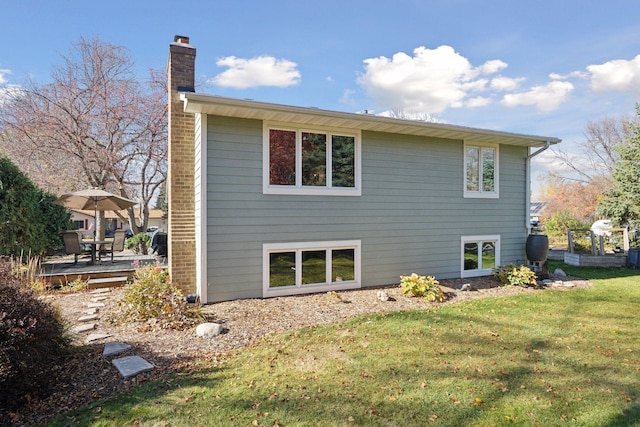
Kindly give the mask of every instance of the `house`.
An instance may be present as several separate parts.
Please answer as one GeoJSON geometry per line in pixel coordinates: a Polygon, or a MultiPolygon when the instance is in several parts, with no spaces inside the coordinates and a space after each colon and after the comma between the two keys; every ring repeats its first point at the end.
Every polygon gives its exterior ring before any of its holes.
{"type": "Polygon", "coordinates": [[[494,267],[513,262],[526,262],[525,244],[529,230],[530,159],[560,139],[316,109],[199,94],[194,92],[195,50],[186,37],[178,36],[170,46],[169,71],[169,263],[172,280],[186,291],[198,293],[203,303],[244,298],[259,298],[397,284],[400,275],[414,272],[446,279],[489,275],[494,267]]]}
{"type": "MultiPolygon", "coordinates": [[[[77,210],[71,209],[71,221],[85,237],[93,236],[93,231],[95,228],[95,210],[77,210]]],[[[123,222],[122,218],[127,218],[128,213],[125,211],[116,212],[110,211],[105,211],[105,229],[108,234],[116,230],[128,229],[128,222],[123,222]]],[[[161,209],[149,209],[148,227],[154,226],[163,231],[167,229],[166,220],[163,218],[164,214],[161,209]]],[[[135,219],[139,222],[139,217],[135,219]]]]}

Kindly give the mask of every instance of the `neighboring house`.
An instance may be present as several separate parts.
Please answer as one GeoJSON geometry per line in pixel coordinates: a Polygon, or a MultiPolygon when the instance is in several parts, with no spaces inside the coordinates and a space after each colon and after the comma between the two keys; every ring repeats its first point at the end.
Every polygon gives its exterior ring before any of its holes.
{"type": "MultiPolygon", "coordinates": [[[[95,214],[94,210],[75,210],[71,210],[71,222],[75,224],[78,229],[87,237],[92,236],[95,228],[95,214]]],[[[105,211],[105,229],[108,234],[116,230],[128,229],[128,223],[122,221],[121,216],[127,218],[127,212],[123,211],[119,212],[120,216],[115,212],[111,211],[105,211]]],[[[148,227],[154,226],[163,231],[167,231],[167,221],[163,217],[163,211],[160,209],[149,209],[148,227]]],[[[139,222],[139,217],[135,219],[139,222]]]]}
{"type": "Polygon", "coordinates": [[[532,201],[530,204],[530,221],[532,227],[538,227],[542,214],[542,212],[547,204],[543,202],[532,201]]]}
{"type": "Polygon", "coordinates": [[[185,37],[178,36],[170,48],[170,114],[169,221],[171,278],[187,291],[196,292],[203,302],[288,295],[398,284],[400,275],[414,272],[443,279],[488,275],[495,266],[516,262],[525,263],[525,244],[529,229],[529,165],[531,157],[561,140],[553,138],[266,103],[192,93],[194,50],[185,37]],[[192,221],[192,254],[184,255],[189,239],[187,220],[192,221]],[[193,177],[193,187],[187,191],[183,185],[186,175],[193,177]],[[189,269],[179,270],[192,259],[194,280],[189,269]],[[191,147],[192,159],[184,155],[186,147],[191,147]],[[185,208],[190,196],[192,208],[185,208]]]}

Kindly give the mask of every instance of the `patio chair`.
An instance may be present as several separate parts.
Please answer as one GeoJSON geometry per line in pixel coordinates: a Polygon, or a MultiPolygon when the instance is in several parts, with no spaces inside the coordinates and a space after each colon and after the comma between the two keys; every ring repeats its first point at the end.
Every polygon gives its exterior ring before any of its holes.
{"type": "Polygon", "coordinates": [[[78,259],[78,255],[85,254],[89,254],[92,252],[86,249],[81,240],[82,238],[81,233],[77,231],[66,231],[62,233],[63,235],[63,240],[65,248],[65,254],[74,254],[74,264],[77,264],[78,259]]]}
{"type": "Polygon", "coordinates": [[[114,252],[120,252],[124,251],[125,242],[126,238],[125,234],[125,230],[116,230],[114,233],[113,241],[110,246],[103,245],[103,249],[101,249],[99,257],[100,261],[103,253],[106,254],[111,254],[111,262],[114,262],[114,252]]]}

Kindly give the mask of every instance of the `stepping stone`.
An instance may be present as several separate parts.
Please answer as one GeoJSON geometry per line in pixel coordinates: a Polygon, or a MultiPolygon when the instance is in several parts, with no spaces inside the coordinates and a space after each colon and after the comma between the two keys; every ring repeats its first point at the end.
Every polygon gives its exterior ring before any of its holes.
{"type": "Polygon", "coordinates": [[[102,294],[110,292],[110,288],[99,288],[97,289],[92,290],[88,293],[93,294],[102,294]]]}
{"type": "Polygon", "coordinates": [[[131,349],[131,346],[125,343],[117,341],[106,342],[103,352],[103,355],[108,357],[117,355],[131,349]]]}
{"type": "Polygon", "coordinates": [[[105,307],[105,304],[100,302],[96,302],[92,303],[88,303],[87,306],[90,308],[100,308],[105,307]]]}
{"type": "Polygon", "coordinates": [[[88,324],[78,325],[72,328],[72,332],[77,333],[77,334],[89,331],[95,329],[96,324],[95,323],[92,323],[88,324]]]}
{"type": "Polygon", "coordinates": [[[92,298],[93,303],[94,302],[98,302],[103,301],[108,299],[108,297],[104,296],[99,296],[101,297],[96,297],[92,298]]]}
{"type": "Polygon", "coordinates": [[[94,334],[89,334],[86,339],[87,344],[88,343],[96,341],[107,338],[111,336],[110,334],[102,333],[92,333],[94,334]]]}
{"type": "Polygon", "coordinates": [[[90,308],[92,309],[83,310],[81,313],[88,315],[96,314],[98,311],[98,309],[96,308],[90,308]]]}
{"type": "Polygon", "coordinates": [[[112,360],[112,363],[124,378],[127,378],[138,374],[142,372],[148,371],[154,368],[154,366],[139,356],[129,356],[125,357],[112,360]]]}
{"type": "Polygon", "coordinates": [[[82,316],[79,318],[78,319],[79,322],[86,322],[99,319],[97,314],[90,314],[92,315],[88,315],[82,316]]]}

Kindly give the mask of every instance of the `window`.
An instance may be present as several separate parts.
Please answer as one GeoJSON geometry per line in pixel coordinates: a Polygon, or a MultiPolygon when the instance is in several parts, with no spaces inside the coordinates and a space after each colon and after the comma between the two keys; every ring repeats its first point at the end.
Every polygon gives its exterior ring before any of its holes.
{"type": "Polygon", "coordinates": [[[84,230],[85,228],[85,221],[83,220],[74,220],[73,223],[76,228],[80,230],[84,230]]]}
{"type": "Polygon", "coordinates": [[[263,274],[264,278],[263,291],[263,297],[288,295],[333,290],[353,289],[360,287],[360,241],[334,241],[332,242],[318,242],[267,244],[263,245],[263,274]]]}
{"type": "Polygon", "coordinates": [[[461,240],[462,264],[462,271],[461,278],[471,277],[490,275],[493,269],[500,265],[500,236],[496,235],[490,236],[463,236],[461,240]]]}
{"type": "Polygon", "coordinates": [[[360,133],[335,130],[312,130],[292,128],[284,126],[266,124],[264,135],[264,172],[263,189],[265,194],[305,194],[350,195],[357,196],[361,195],[360,184],[360,133]]]}
{"type": "Polygon", "coordinates": [[[498,147],[493,145],[469,145],[465,144],[464,148],[465,166],[465,182],[464,197],[473,197],[498,198],[498,147]]]}

